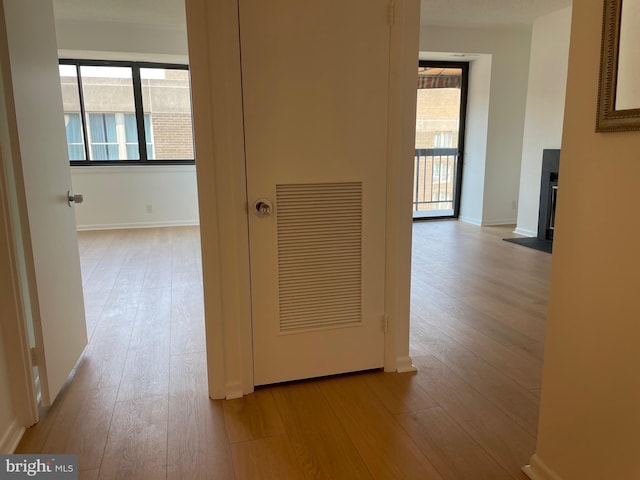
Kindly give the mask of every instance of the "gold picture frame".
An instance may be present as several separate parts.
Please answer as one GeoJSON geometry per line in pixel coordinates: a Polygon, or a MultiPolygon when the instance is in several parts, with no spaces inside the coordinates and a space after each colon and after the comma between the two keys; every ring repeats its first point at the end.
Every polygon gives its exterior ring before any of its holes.
{"type": "MultiPolygon", "coordinates": [[[[598,101],[598,109],[596,123],[596,132],[603,132],[640,130],[640,102],[631,108],[617,109],[616,104],[620,84],[618,76],[620,70],[621,28],[623,21],[622,0],[604,0],[604,6],[601,51],[600,75],[598,101]]],[[[637,3],[640,0],[623,0],[637,3]]],[[[635,4],[633,8],[638,8],[635,4]]]]}

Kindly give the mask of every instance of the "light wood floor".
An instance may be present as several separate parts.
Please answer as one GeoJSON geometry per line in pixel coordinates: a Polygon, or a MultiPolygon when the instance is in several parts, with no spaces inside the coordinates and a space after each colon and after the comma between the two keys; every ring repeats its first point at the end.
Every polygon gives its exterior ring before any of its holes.
{"type": "Polygon", "coordinates": [[[207,399],[198,228],[176,228],[79,233],[90,343],[73,376],[42,420],[27,432],[17,451],[24,453],[79,453],[81,479],[307,479],[478,480],[525,479],[520,470],[535,450],[550,260],[550,255],[501,241],[512,229],[500,227],[480,228],[453,221],[414,224],[411,350],[418,374],[365,373],[263,388],[240,400],[214,401],[207,399]]]}

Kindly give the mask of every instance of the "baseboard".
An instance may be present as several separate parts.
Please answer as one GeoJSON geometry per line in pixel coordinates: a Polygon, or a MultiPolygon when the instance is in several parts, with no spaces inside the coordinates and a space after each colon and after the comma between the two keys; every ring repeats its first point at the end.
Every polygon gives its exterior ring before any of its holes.
{"type": "Polygon", "coordinates": [[[537,231],[517,227],[512,233],[528,237],[537,237],[537,231]]]}
{"type": "Polygon", "coordinates": [[[401,373],[416,372],[417,368],[413,364],[412,360],[410,356],[405,356],[396,358],[396,372],[401,373]]]}
{"type": "Polygon", "coordinates": [[[77,231],[107,230],[126,229],[153,228],[168,227],[191,226],[195,226],[199,225],[199,220],[189,220],[187,221],[173,221],[151,222],[118,223],[114,224],[103,224],[81,225],[77,225],[77,231]]]}
{"type": "Polygon", "coordinates": [[[482,222],[482,226],[495,226],[508,225],[512,225],[516,224],[516,219],[514,218],[510,218],[508,219],[496,219],[485,221],[482,222]]]}
{"type": "Polygon", "coordinates": [[[530,464],[522,468],[522,470],[529,479],[534,480],[562,480],[562,478],[555,473],[535,454],[530,458],[530,464]]]}
{"type": "Polygon", "coordinates": [[[478,226],[479,226],[483,225],[480,219],[473,218],[471,217],[459,216],[458,220],[462,222],[478,226]]]}
{"type": "Polygon", "coordinates": [[[14,418],[0,440],[0,453],[7,454],[13,454],[15,451],[26,429],[20,425],[17,418],[14,418]]]}
{"type": "Polygon", "coordinates": [[[475,218],[460,216],[457,220],[467,223],[478,226],[492,226],[509,225],[513,225],[517,223],[515,218],[500,220],[493,219],[495,220],[484,221],[475,218]]]}

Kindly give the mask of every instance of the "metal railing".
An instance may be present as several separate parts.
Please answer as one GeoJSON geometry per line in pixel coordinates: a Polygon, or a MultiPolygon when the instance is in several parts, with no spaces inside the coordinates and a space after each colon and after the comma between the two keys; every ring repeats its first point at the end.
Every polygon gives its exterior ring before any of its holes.
{"type": "Polygon", "coordinates": [[[429,148],[415,150],[414,176],[414,188],[413,211],[441,210],[452,210],[455,192],[455,176],[457,167],[458,153],[458,148],[429,148]]]}

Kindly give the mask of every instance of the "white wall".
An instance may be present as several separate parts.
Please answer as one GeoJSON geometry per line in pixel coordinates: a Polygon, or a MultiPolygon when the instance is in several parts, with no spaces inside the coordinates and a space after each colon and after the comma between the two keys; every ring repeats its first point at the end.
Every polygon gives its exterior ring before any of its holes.
{"type": "Polygon", "coordinates": [[[470,62],[465,138],[465,149],[463,169],[463,181],[461,195],[460,220],[479,225],[482,224],[482,218],[484,199],[485,177],[489,115],[489,105],[491,81],[491,67],[492,55],[484,54],[470,62]]]}
{"type": "Polygon", "coordinates": [[[638,203],[640,132],[595,133],[600,63],[600,33],[602,26],[602,0],[580,0],[573,4],[566,105],[563,129],[560,181],[552,264],[537,449],[531,465],[534,479],[580,480],[597,479],[623,480],[640,479],[640,376],[637,369],[640,364],[640,303],[638,296],[640,253],[638,246],[640,218],[633,210],[638,203]],[[597,194],[603,187],[603,167],[615,183],[616,204],[627,207],[613,208],[597,194]]]}
{"type": "MultiPolygon", "coordinates": [[[[109,166],[75,167],[71,169],[74,192],[84,194],[86,202],[76,207],[76,221],[80,230],[87,229],[128,228],[150,226],[190,225],[199,223],[195,166],[109,166]]],[[[72,58],[149,61],[175,63],[188,63],[186,27],[132,24],[108,22],[81,22],[65,20],[56,22],[57,39],[60,58],[72,58]]]]}
{"type": "Polygon", "coordinates": [[[179,225],[198,225],[197,185],[194,165],[149,166],[111,166],[71,167],[74,192],[84,194],[84,202],[75,207],[78,230],[179,225]]]}
{"type": "Polygon", "coordinates": [[[110,22],[56,20],[56,33],[58,50],[65,55],[80,53],[80,58],[117,59],[158,61],[187,63],[187,46],[186,25],[182,27],[110,22]]]}
{"type": "Polygon", "coordinates": [[[535,21],[533,26],[528,88],[520,179],[518,219],[516,233],[529,236],[537,236],[541,170],[543,149],[560,149],[566,90],[569,43],[571,20],[571,6],[539,18],[535,21]]]}
{"type": "Polygon", "coordinates": [[[466,155],[470,163],[464,165],[463,182],[472,182],[473,188],[462,189],[461,219],[474,223],[486,225],[515,223],[517,206],[528,75],[531,33],[529,29],[480,29],[425,26],[421,29],[420,48],[421,52],[458,52],[490,55],[490,65],[483,56],[471,64],[470,102],[476,102],[476,109],[473,116],[482,114],[479,109],[488,101],[486,151],[479,140],[467,138],[466,155]],[[471,84],[472,80],[480,78],[483,83],[490,68],[490,87],[488,99],[485,87],[471,84]],[[479,71],[473,72],[476,62],[479,71]],[[484,165],[484,179],[481,172],[484,165]]]}

